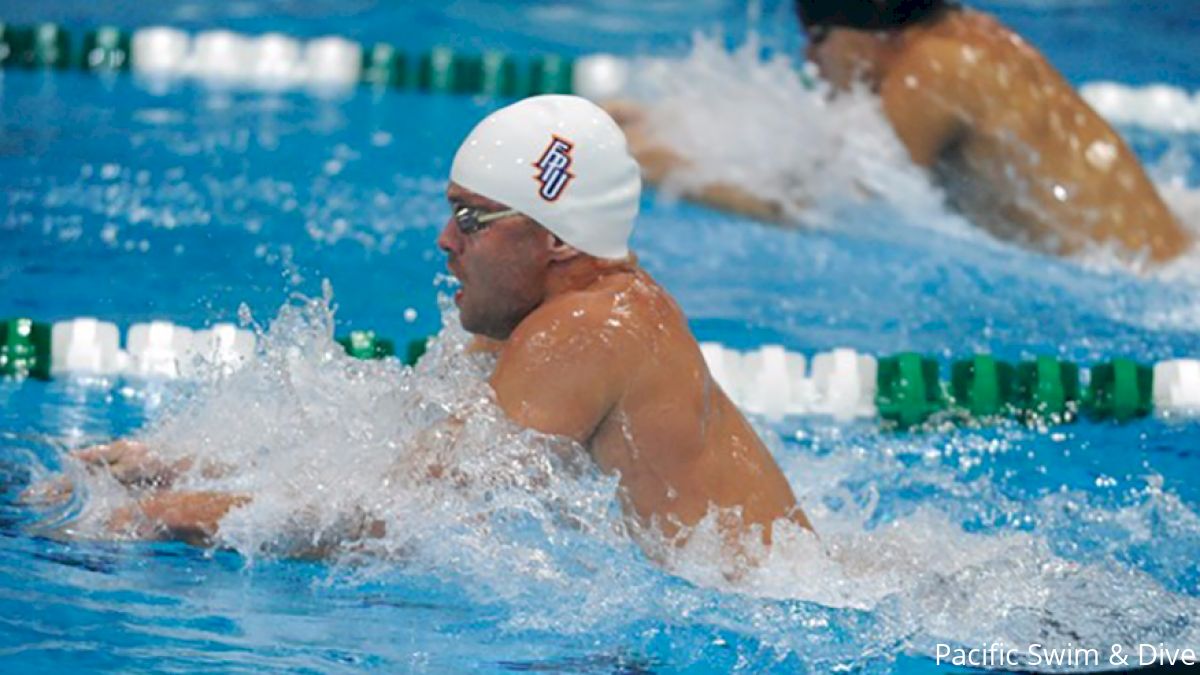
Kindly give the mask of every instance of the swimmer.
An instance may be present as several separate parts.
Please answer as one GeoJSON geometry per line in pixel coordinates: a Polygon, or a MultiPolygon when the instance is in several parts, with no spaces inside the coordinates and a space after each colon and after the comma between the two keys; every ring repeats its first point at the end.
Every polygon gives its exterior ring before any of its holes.
{"type": "MultiPolygon", "coordinates": [[[[436,241],[460,286],[454,297],[463,327],[477,337],[472,348],[496,354],[496,367],[489,380],[499,406],[517,424],[543,433],[568,437],[584,447],[602,471],[619,473],[620,495],[628,516],[638,525],[655,527],[679,544],[712,507],[720,509],[719,525],[726,540],[735,542],[756,527],[769,545],[773,524],[781,518],[812,529],[784,476],[748,422],[715,383],[677,303],[638,264],[628,245],[639,203],[642,182],[621,130],[603,110],[580,97],[551,95],[526,99],[493,113],[476,126],[455,154],[446,195],[451,215],[436,241]]],[[[223,515],[253,498],[247,495],[171,490],[180,471],[198,470],[218,474],[231,468],[162,462],[144,444],[122,441],[75,453],[83,462],[106,469],[127,485],[140,486],[144,495],[136,509],[119,512],[110,525],[118,530],[135,526],[141,536],[208,542],[218,533],[223,515]]]]}
{"type": "MultiPolygon", "coordinates": [[[[952,207],[995,235],[1066,256],[1094,243],[1115,244],[1131,256],[1143,253],[1158,263],[1174,258],[1190,246],[1190,237],[1163,201],[1130,148],[1034,47],[989,15],[963,8],[949,0],[797,0],[796,9],[809,38],[808,57],[837,92],[862,84],[879,96],[883,111],[915,164],[925,168],[946,193],[952,207]]],[[[657,182],[688,160],[649,138],[642,122],[644,113],[627,104],[614,104],[610,109],[625,129],[649,182],[657,182]]],[[[703,202],[769,220],[779,220],[783,208],[728,185],[713,185],[689,195],[703,202]]]]}

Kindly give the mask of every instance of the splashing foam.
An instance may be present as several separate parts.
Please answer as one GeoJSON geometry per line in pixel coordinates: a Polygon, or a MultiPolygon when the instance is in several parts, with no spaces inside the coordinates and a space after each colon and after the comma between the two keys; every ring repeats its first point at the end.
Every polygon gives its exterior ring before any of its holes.
{"type": "Polygon", "coordinates": [[[665,189],[676,194],[716,182],[732,183],[763,199],[779,203],[790,221],[825,227],[840,221],[843,211],[881,198],[914,223],[923,223],[947,233],[962,234],[970,230],[964,220],[947,217],[941,206],[943,195],[907,157],[906,152],[883,117],[876,98],[861,90],[831,100],[824,85],[813,87],[788,58],[778,55],[764,61],[759,58],[760,48],[755,37],[731,54],[714,39],[696,34],[692,53],[685,60],[669,63],[650,61],[635,66],[631,94],[647,106],[649,135],[694,161],[670,176],[665,189]],[[933,211],[943,215],[935,221],[923,217],[933,211]]]}
{"type": "MultiPolygon", "coordinates": [[[[332,340],[333,314],[327,297],[289,302],[262,337],[258,359],[237,373],[215,380],[187,406],[161,420],[144,438],[167,456],[199,455],[235,468],[219,478],[187,474],[178,487],[239,492],[254,498],[222,521],[219,542],[251,558],[327,549],[351,583],[422,573],[455,585],[483,607],[500,608],[500,629],[619,639],[651,635],[636,627],[687,624],[746,636],[772,661],[794,653],[812,665],[863,664],[906,652],[932,654],[936,642],[1084,645],[1147,641],[1184,645],[1196,642],[1200,602],[1116,560],[1155,538],[1181,542],[1178,555],[1162,552],[1171,569],[1188,569],[1187,551],[1200,543],[1200,518],[1152,482],[1137,504],[1112,511],[1090,505],[1088,493],[1058,493],[1033,504],[1012,504],[985,477],[967,483],[953,468],[933,461],[911,465],[880,440],[817,455],[784,446],[777,432],[761,429],[817,527],[820,538],[783,523],[769,552],[751,540],[742,544],[761,564],[731,572],[723,560],[715,513],[698,525],[684,548],[657,548],[667,571],[644,557],[619,511],[616,479],[597,472],[577,445],[517,428],[496,407],[486,380],[493,364],[488,357],[464,354],[468,341],[451,304],[443,300],[444,327],[417,368],[349,359],[332,340]],[[981,508],[1033,511],[1039,521],[1034,532],[999,529],[970,533],[961,525],[981,508]],[[877,486],[896,486],[947,497],[910,497],[898,506],[884,507],[877,486]]],[[[75,471],[73,478],[88,481],[82,512],[68,528],[79,535],[102,535],[106,514],[127,501],[115,484],[75,471]]],[[[703,662],[709,639],[672,651],[680,666],[703,662]]]]}

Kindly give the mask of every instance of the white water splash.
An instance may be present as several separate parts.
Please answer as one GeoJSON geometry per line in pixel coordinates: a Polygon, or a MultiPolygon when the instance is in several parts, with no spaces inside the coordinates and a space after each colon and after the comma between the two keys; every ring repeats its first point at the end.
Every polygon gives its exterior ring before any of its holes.
{"type": "MultiPolygon", "coordinates": [[[[1093,504],[1089,493],[1061,492],[1028,504],[1011,504],[988,478],[966,480],[920,442],[898,449],[879,437],[865,445],[835,436],[819,455],[786,446],[772,429],[760,429],[817,528],[820,538],[780,523],[771,551],[743,542],[760,566],[731,570],[712,516],[697,526],[685,548],[660,550],[665,570],[642,555],[619,512],[615,477],[599,475],[578,446],[517,428],[496,408],[486,382],[491,360],[463,353],[469,339],[447,306],[443,330],[418,368],[349,359],[333,341],[329,297],[287,304],[272,324],[257,359],[160,421],[145,439],[168,456],[199,455],[234,467],[224,477],[185,476],[179,488],[237,492],[254,498],[221,521],[220,542],[252,559],[326,548],[351,571],[346,584],[420,571],[455,585],[482,606],[504,608],[503,630],[547,632],[558,635],[627,635],[633,626],[679,624],[716,627],[760,643],[769,661],[796,655],[807,663],[845,666],[895,658],[900,652],[931,654],[936,642],[1084,645],[1147,641],[1187,646],[1200,638],[1200,600],[1175,591],[1120,560],[1122,553],[1167,536],[1184,548],[1163,547],[1161,558],[1182,574],[1189,562],[1177,552],[1200,541],[1200,517],[1152,482],[1132,505],[1113,509],[1093,504]],[[969,532],[963,523],[982,509],[1031,512],[1036,528],[969,532]],[[901,504],[883,508],[876,485],[924,486],[901,504]],[[366,534],[362,523],[382,522],[383,536],[366,534]],[[900,458],[913,451],[933,460],[913,464],[900,458]],[[432,480],[426,470],[433,458],[445,477],[432,480]],[[459,428],[444,426],[450,416],[463,421],[459,428]]],[[[88,478],[87,503],[74,531],[102,528],[106,510],[127,503],[111,480],[88,478]]],[[[1020,447],[1018,436],[980,446],[991,454],[1020,447]]],[[[704,662],[704,649],[680,652],[678,666],[704,662]]]]}

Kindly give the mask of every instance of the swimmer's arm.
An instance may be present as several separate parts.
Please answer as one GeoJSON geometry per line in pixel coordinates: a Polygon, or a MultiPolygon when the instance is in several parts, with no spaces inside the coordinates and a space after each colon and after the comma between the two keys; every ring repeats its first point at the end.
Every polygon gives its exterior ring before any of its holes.
{"type": "Polygon", "coordinates": [[[880,86],[880,95],[885,113],[899,138],[907,149],[913,162],[922,167],[931,168],[968,130],[964,121],[971,94],[966,74],[947,74],[952,69],[959,71],[958,62],[964,57],[955,45],[930,42],[913,51],[895,65],[880,86]]]}
{"type": "Polygon", "coordinates": [[[141,539],[181,541],[195,545],[210,545],[218,531],[220,522],[230,511],[251,501],[250,496],[209,491],[187,492],[162,491],[140,499],[136,504],[116,510],[109,519],[108,526],[112,533],[141,539]]]}
{"type": "MultiPolygon", "coordinates": [[[[630,151],[639,164],[644,180],[653,185],[661,185],[671,173],[686,168],[690,162],[673,150],[654,141],[646,130],[644,109],[634,103],[625,101],[613,101],[605,104],[605,109],[614,117],[625,133],[630,151]]],[[[783,220],[784,210],[779,202],[758,197],[733,184],[717,182],[684,192],[684,196],[690,200],[722,210],[743,214],[762,220],[777,222],[783,220]]]]}

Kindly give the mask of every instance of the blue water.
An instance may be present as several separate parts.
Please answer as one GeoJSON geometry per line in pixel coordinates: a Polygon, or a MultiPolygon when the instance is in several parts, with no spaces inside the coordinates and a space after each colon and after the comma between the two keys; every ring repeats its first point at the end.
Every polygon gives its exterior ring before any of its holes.
{"type": "MultiPolygon", "coordinates": [[[[412,562],[329,565],[164,544],[55,541],[31,533],[35,514],[13,499],[39,467],[57,468],[64,450],[171,422],[203,394],[177,383],[0,382],[0,661],[8,671],[71,670],[496,671],[542,669],[571,672],[827,670],[838,663],[871,671],[927,671],[934,641],[1073,636],[1104,651],[1114,641],[1186,642],[1200,622],[1200,497],[1197,423],[1149,419],[1122,426],[1084,422],[1049,430],[1007,425],[899,434],[805,418],[761,425],[796,491],[830,539],[916,554],[930,543],[894,543],[895,528],[943,543],[952,559],[988,544],[999,549],[981,562],[963,558],[942,578],[911,571],[868,609],[837,609],[803,599],[696,585],[658,569],[629,544],[591,544],[545,523],[466,540],[505,551],[541,551],[565,573],[554,581],[488,563],[485,553],[427,548],[412,562]],[[1047,569],[1064,560],[1084,566],[1080,577],[1047,569]],[[1024,620],[1025,596],[1049,598],[1024,620]]],[[[497,102],[364,90],[345,100],[209,90],[195,83],[153,94],[132,78],[6,71],[0,81],[0,315],[27,315],[46,322],[90,314],[124,325],[163,317],[191,327],[238,319],[240,305],[265,326],[295,292],[318,297],[323,279],[332,283],[339,331],[367,327],[401,339],[434,333],[441,325],[434,284],[444,262],[432,243],[445,217],[444,179],[456,142],[497,102]]],[[[883,203],[844,209],[839,227],[798,233],[649,195],[633,242],[644,266],[680,300],[698,336],[743,349],[772,341],[806,353],[844,345],[879,354],[915,349],[947,361],[980,350],[1015,359],[1045,352],[1087,364],[1118,355],[1149,361],[1200,354],[1200,282],[1192,275],[1142,275],[1091,260],[1060,261],[977,235],[928,228],[949,216],[883,203]]],[[[111,13],[90,3],[0,3],[0,17],[10,21],[57,20],[73,26],[166,24],[389,40],[415,50],[435,44],[531,52],[684,54],[692,31],[722,29],[734,45],[754,26],[772,49],[793,49],[800,41],[786,3],[765,2],[756,16],[740,2],[433,3],[164,2],[111,13]]],[[[1099,79],[1200,89],[1200,20],[1192,2],[1005,2],[982,3],[1044,50],[1077,85],[1099,79]]],[[[1200,138],[1122,129],[1142,156],[1191,190],[1200,190],[1200,138]]],[[[779,585],[803,585],[821,577],[782,576],[779,585]]]]}

